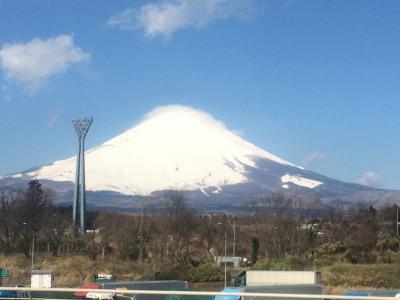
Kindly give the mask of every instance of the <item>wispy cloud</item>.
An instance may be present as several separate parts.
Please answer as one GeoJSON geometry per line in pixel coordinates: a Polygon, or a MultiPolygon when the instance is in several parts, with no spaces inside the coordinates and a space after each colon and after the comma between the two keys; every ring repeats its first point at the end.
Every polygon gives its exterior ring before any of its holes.
{"type": "Polygon", "coordinates": [[[378,174],[372,171],[366,171],[357,181],[357,183],[368,186],[373,187],[381,187],[382,185],[382,177],[378,174]]]}
{"type": "Polygon", "coordinates": [[[0,83],[0,100],[1,98],[3,102],[7,102],[5,103],[11,102],[11,95],[10,95],[8,86],[5,84],[0,83]]]}
{"type": "Polygon", "coordinates": [[[317,152],[313,152],[308,154],[304,157],[304,158],[301,164],[303,167],[307,168],[313,165],[315,162],[320,161],[326,159],[326,155],[323,153],[317,152]]]}
{"type": "Polygon", "coordinates": [[[295,0],[286,0],[284,1],[283,2],[283,10],[286,10],[293,6],[295,2],[295,0]]]}
{"type": "Polygon", "coordinates": [[[74,40],[72,35],[61,35],[47,39],[36,38],[26,43],[14,43],[4,44],[0,50],[0,66],[7,80],[13,81],[21,85],[28,93],[33,93],[45,85],[51,76],[64,72],[73,64],[89,60],[91,56],[82,50],[74,44],[74,40]]]}
{"type": "Polygon", "coordinates": [[[58,120],[61,114],[61,110],[62,111],[60,107],[55,107],[50,109],[49,109],[48,113],[48,117],[47,126],[49,128],[53,127],[54,125],[58,120]]]}
{"type": "Polygon", "coordinates": [[[107,21],[107,25],[113,28],[117,28],[123,30],[131,30],[137,28],[138,26],[136,18],[138,14],[138,11],[132,8],[126,8],[126,9],[119,13],[115,15],[110,17],[111,18],[107,21]]]}
{"type": "Polygon", "coordinates": [[[161,36],[168,39],[174,32],[188,27],[201,28],[216,20],[234,17],[243,20],[251,20],[257,13],[257,6],[255,0],[168,0],[144,5],[138,9],[128,8],[109,19],[107,23],[111,27],[124,30],[143,29],[146,36],[150,37],[161,36]]]}

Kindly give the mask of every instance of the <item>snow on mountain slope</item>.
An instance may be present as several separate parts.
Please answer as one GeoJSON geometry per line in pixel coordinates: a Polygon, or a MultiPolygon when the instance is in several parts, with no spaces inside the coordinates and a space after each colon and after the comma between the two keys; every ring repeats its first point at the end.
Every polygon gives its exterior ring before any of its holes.
{"type": "MultiPolygon", "coordinates": [[[[229,185],[247,182],[246,170],[250,167],[256,167],[256,160],[261,158],[273,161],[279,164],[302,170],[303,169],[271,154],[248,142],[227,129],[224,124],[216,120],[209,114],[192,108],[178,105],[155,108],[141,123],[101,145],[86,152],[86,186],[88,191],[112,191],[127,195],[147,195],[154,191],[171,189],[200,190],[214,186],[217,192],[225,185],[229,185]]],[[[23,175],[28,177],[56,181],[74,181],[75,169],[75,157],[64,160],[60,160],[23,175]]]]}
{"type": "Polygon", "coordinates": [[[315,180],[309,179],[299,175],[293,175],[287,174],[281,177],[282,185],[283,188],[288,188],[290,187],[286,184],[288,183],[292,183],[296,185],[308,188],[313,189],[317,187],[322,184],[322,182],[315,180]]]}

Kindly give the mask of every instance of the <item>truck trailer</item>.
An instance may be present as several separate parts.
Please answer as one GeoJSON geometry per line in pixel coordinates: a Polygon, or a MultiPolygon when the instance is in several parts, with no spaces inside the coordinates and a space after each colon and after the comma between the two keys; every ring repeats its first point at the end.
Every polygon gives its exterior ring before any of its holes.
{"type": "Polygon", "coordinates": [[[279,271],[249,270],[241,273],[239,275],[234,281],[234,286],[247,286],[245,287],[253,286],[276,285],[292,285],[305,284],[307,285],[320,284],[320,272],[310,271],[279,271]]]}

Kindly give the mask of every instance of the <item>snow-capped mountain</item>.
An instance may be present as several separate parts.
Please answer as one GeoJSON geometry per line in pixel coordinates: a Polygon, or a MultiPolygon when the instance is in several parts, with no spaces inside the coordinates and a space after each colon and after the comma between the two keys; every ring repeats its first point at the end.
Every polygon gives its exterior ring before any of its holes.
{"type": "MultiPolygon", "coordinates": [[[[207,113],[186,106],[172,105],[157,108],[151,112],[136,126],[96,147],[86,151],[86,188],[89,192],[88,199],[93,205],[110,206],[129,205],[135,197],[151,196],[155,197],[165,190],[184,190],[200,203],[204,202],[209,206],[225,203],[237,203],[247,197],[261,196],[274,191],[318,197],[329,201],[336,200],[346,201],[363,194],[366,201],[377,201],[377,193],[386,197],[395,197],[393,193],[345,183],[328,178],[306,170],[301,167],[280,158],[248,142],[228,129],[220,122],[207,113]]],[[[75,174],[76,159],[73,157],[25,172],[0,177],[0,184],[15,184],[36,178],[60,192],[66,202],[71,192],[75,174]]]]}

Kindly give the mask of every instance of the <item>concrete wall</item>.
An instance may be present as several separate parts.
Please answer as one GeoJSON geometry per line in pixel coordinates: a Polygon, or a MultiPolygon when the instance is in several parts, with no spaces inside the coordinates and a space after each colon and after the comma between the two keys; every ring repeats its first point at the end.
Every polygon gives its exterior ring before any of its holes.
{"type": "MultiPolygon", "coordinates": [[[[266,293],[287,294],[308,294],[319,295],[323,294],[323,286],[318,284],[299,284],[291,285],[285,284],[283,285],[256,286],[247,286],[244,288],[244,292],[253,293],[266,293]]],[[[242,297],[242,300],[300,300],[293,298],[289,298],[281,299],[283,298],[265,297],[256,297],[258,298],[250,297],[242,297]]],[[[316,299],[306,298],[305,300],[324,300],[322,299],[316,299]]]]}
{"type": "Polygon", "coordinates": [[[268,284],[272,285],[279,284],[281,285],[286,284],[290,285],[301,284],[320,284],[320,273],[312,271],[246,271],[246,286],[259,286],[268,284]]]}

